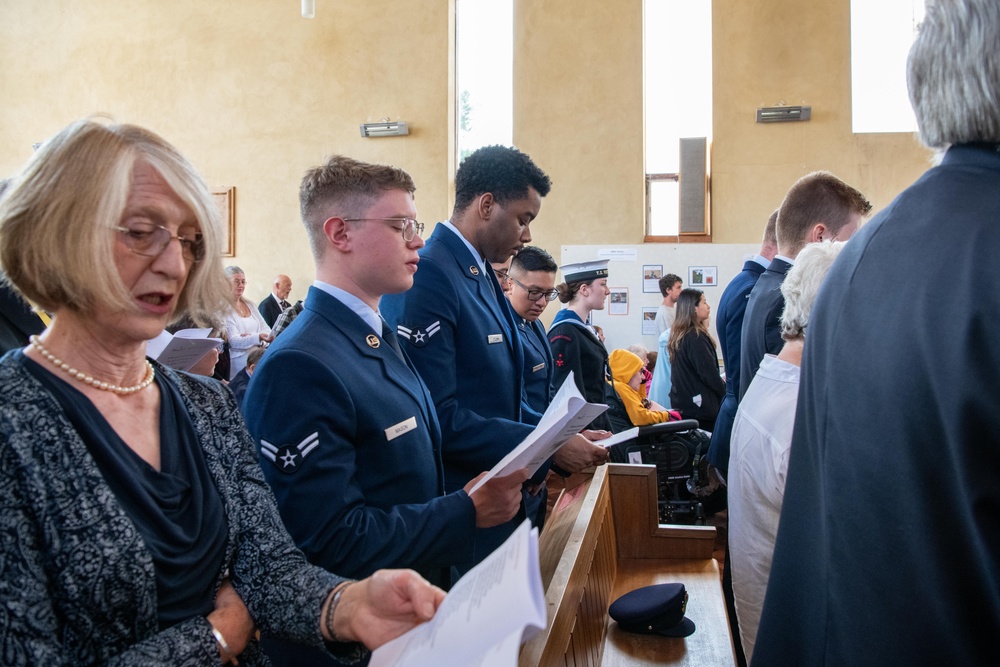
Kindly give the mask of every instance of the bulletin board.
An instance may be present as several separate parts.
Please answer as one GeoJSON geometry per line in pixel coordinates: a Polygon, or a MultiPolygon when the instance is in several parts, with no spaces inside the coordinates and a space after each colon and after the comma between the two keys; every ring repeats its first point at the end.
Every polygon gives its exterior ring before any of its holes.
{"type": "MultiPolygon", "coordinates": [[[[684,244],[596,245],[566,245],[561,248],[561,264],[610,259],[608,285],[615,296],[615,304],[606,302],[604,311],[592,311],[592,322],[604,330],[608,351],[638,343],[650,350],[657,349],[657,338],[651,318],[663,300],[658,289],[651,291],[654,277],[673,273],[681,277],[685,288],[694,287],[703,291],[711,308],[709,327],[713,338],[717,338],[715,318],[722,293],[729,282],[742,268],[744,262],[756,254],[760,244],[684,244]]],[[[555,316],[556,310],[551,307],[543,314],[548,323],[555,316]]],[[[560,273],[556,282],[563,282],[560,273]]]]}

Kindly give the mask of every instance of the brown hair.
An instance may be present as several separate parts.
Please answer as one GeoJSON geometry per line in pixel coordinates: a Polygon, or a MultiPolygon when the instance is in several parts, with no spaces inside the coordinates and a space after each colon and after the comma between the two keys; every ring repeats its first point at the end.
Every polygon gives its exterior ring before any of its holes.
{"type": "Polygon", "coordinates": [[[793,258],[808,241],[809,232],[817,223],[824,223],[834,234],[846,224],[854,214],[867,215],[871,210],[871,204],[860,191],[850,186],[829,172],[821,171],[811,173],[799,179],[788,191],[779,209],[776,225],[776,234],[780,254],[793,258]]]}
{"type": "Polygon", "coordinates": [[[673,362],[681,341],[687,334],[694,332],[696,336],[700,333],[708,334],[707,322],[697,322],[696,309],[704,295],[703,291],[691,288],[687,288],[681,291],[676,304],[676,315],[670,331],[667,346],[670,361],[673,362]]]}
{"type": "Polygon", "coordinates": [[[301,217],[307,232],[314,257],[321,257],[326,246],[323,225],[331,214],[343,217],[363,217],[365,213],[384,192],[394,190],[402,190],[412,195],[415,191],[415,185],[408,173],[396,167],[366,163],[348,157],[335,155],[327,159],[325,163],[307,171],[301,182],[299,196],[301,217]]]}

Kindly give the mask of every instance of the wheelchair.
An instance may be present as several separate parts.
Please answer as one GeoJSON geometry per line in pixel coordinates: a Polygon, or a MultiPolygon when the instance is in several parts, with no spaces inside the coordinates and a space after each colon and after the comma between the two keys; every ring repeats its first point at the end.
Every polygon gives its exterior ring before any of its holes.
{"type": "MultiPolygon", "coordinates": [[[[707,462],[707,454],[711,438],[706,432],[699,429],[697,420],[689,419],[638,427],[637,437],[609,447],[609,460],[615,463],[656,465],[660,523],[671,524],[704,525],[707,517],[726,508],[726,491],[713,467],[707,462]]],[[[610,383],[606,392],[607,413],[615,433],[634,428],[623,403],[610,383]]]]}

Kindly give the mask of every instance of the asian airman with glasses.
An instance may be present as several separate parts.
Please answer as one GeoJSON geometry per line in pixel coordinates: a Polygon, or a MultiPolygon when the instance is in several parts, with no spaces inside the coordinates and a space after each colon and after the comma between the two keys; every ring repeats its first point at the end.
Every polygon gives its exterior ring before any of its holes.
{"type": "Polygon", "coordinates": [[[512,259],[508,270],[505,291],[513,309],[519,318],[520,337],[524,354],[524,389],[529,406],[538,413],[544,413],[551,398],[552,356],[544,327],[538,319],[546,308],[558,295],[555,285],[558,266],[549,253],[535,246],[525,246],[512,259]]]}

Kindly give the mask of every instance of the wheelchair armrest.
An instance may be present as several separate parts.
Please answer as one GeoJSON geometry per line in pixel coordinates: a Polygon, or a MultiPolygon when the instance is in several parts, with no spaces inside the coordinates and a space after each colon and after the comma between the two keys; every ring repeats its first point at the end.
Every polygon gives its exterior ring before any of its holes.
{"type": "Polygon", "coordinates": [[[699,427],[699,421],[692,419],[687,419],[678,421],[660,423],[639,427],[638,437],[653,436],[678,432],[688,431],[699,427]]]}

